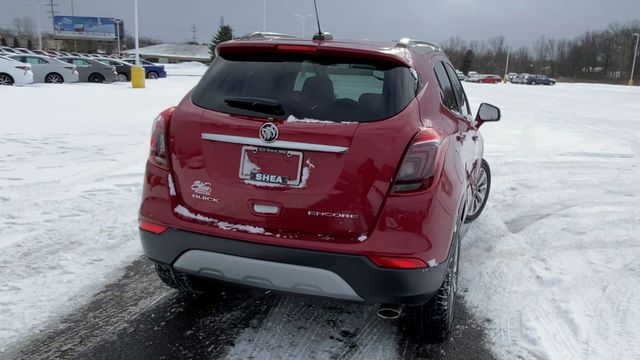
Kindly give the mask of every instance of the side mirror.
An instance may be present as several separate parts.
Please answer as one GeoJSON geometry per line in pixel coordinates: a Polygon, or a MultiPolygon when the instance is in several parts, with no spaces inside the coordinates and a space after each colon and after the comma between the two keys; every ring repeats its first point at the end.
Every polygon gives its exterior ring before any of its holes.
{"type": "Polygon", "coordinates": [[[479,128],[484,122],[492,122],[499,121],[501,117],[501,112],[499,108],[495,106],[486,103],[482,103],[479,108],[476,118],[477,127],[479,128]]]}

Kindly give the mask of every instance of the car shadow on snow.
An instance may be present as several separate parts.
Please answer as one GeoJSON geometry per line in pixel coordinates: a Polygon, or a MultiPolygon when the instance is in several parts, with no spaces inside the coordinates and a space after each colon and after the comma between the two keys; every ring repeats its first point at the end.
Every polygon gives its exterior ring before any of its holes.
{"type": "Polygon", "coordinates": [[[19,344],[0,357],[12,359],[88,359],[214,359],[221,358],[244,359],[362,359],[494,359],[493,354],[487,349],[483,329],[465,309],[463,301],[458,302],[458,311],[452,339],[442,344],[427,344],[416,335],[420,332],[407,319],[385,320],[376,317],[376,306],[337,302],[320,299],[282,295],[269,292],[226,286],[220,294],[197,297],[181,294],[164,286],[157,278],[152,266],[146,259],[141,258],[132,263],[118,281],[108,285],[77,311],[61,319],[47,330],[19,344]]]}

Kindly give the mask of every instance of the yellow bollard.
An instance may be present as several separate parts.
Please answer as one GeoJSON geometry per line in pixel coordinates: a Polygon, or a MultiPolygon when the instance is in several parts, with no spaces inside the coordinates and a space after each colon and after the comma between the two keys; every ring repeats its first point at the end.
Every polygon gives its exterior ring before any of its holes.
{"type": "Polygon", "coordinates": [[[145,88],[145,69],[142,67],[136,66],[132,66],[131,71],[131,78],[132,88],[145,88]]]}
{"type": "Polygon", "coordinates": [[[634,80],[629,80],[628,83],[629,86],[633,86],[634,84],[634,80]]]}

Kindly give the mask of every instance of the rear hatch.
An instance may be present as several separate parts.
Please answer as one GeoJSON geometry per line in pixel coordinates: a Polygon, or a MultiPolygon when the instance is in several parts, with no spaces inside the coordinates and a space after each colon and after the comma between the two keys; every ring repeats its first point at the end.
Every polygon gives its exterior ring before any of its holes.
{"type": "Polygon", "coordinates": [[[400,114],[414,100],[415,80],[407,67],[388,62],[310,54],[290,53],[272,55],[247,52],[218,58],[193,92],[174,112],[170,127],[173,179],[177,189],[177,198],[190,218],[222,220],[231,229],[252,231],[256,226],[278,237],[347,242],[363,240],[374,226],[396,168],[405,148],[415,131],[400,114]]]}

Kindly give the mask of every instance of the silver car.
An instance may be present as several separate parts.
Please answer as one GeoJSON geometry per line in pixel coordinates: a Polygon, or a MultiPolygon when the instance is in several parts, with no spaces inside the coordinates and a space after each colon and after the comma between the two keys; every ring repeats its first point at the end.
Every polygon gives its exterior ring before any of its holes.
{"type": "Polygon", "coordinates": [[[114,66],[107,65],[99,61],[93,59],[69,56],[64,56],[56,58],[56,59],[76,66],[79,73],[79,82],[106,83],[110,83],[116,80],[117,75],[118,75],[114,66]]]}
{"type": "Polygon", "coordinates": [[[45,56],[35,55],[8,55],[8,57],[18,61],[31,64],[33,74],[34,74],[34,83],[71,83],[79,81],[79,75],[76,66],[45,56]]]}

